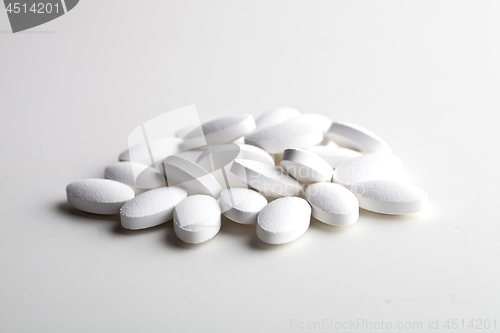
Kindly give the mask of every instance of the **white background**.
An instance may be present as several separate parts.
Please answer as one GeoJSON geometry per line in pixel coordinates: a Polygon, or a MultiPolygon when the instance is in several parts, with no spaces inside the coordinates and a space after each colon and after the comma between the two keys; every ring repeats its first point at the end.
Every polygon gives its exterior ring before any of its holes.
{"type": "Polygon", "coordinates": [[[299,325],[326,320],[337,322],[362,319],[375,323],[422,322],[424,330],[431,319],[443,327],[446,320],[494,319],[500,331],[500,289],[499,285],[500,219],[498,160],[500,92],[500,1],[108,1],[84,0],[65,16],[23,33],[11,34],[6,12],[0,8],[0,332],[275,332],[300,331],[299,325]],[[78,212],[66,205],[65,186],[76,179],[103,176],[103,170],[126,147],[128,134],[141,123],[164,112],[195,103],[202,120],[235,113],[258,114],[274,106],[290,105],[302,111],[322,113],[332,119],[357,123],[379,133],[402,159],[408,177],[429,192],[431,206],[426,214],[410,217],[391,217],[363,212],[357,224],[342,229],[314,222],[302,238],[285,246],[265,246],[255,237],[255,227],[238,225],[225,219],[221,232],[208,243],[189,247],[176,240],[171,222],[149,230],[129,232],[121,228],[117,217],[102,217],[78,212]]]}

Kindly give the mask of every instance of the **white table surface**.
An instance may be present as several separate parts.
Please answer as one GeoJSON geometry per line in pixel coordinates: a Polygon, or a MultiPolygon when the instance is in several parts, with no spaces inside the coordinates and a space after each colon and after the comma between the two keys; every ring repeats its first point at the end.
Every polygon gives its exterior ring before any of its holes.
{"type": "MultiPolygon", "coordinates": [[[[298,332],[312,325],[325,332],[337,325],[360,320],[393,326],[421,321],[424,332],[436,320],[442,330],[447,319],[496,321],[497,332],[500,328],[500,267],[500,174],[498,170],[500,63],[500,2],[337,1],[146,1],[142,2],[82,0],[71,12],[58,19],[23,33],[11,34],[6,12],[0,8],[0,332],[298,332]],[[117,216],[105,217],[78,212],[67,205],[64,186],[77,179],[103,176],[103,170],[127,145],[127,136],[137,125],[162,113],[195,103],[202,120],[235,113],[259,114],[270,107],[287,105],[367,127],[384,137],[404,163],[405,172],[413,182],[429,191],[430,209],[425,214],[409,217],[391,217],[362,211],[359,221],[351,227],[337,228],[314,222],[302,238],[285,246],[266,246],[255,237],[255,226],[242,226],[224,219],[222,230],[213,240],[198,246],[186,246],[176,239],[171,222],[149,230],[130,232],[121,228],[117,216]]],[[[360,333],[368,326],[343,327],[360,333]]]]}

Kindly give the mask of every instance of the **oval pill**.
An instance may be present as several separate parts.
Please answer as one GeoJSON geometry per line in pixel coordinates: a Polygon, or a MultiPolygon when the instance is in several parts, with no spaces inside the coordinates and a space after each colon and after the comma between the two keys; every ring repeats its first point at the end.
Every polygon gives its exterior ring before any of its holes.
{"type": "Polygon", "coordinates": [[[252,116],[248,114],[238,114],[219,118],[206,122],[201,125],[202,132],[196,128],[191,132],[185,135],[183,139],[185,143],[190,146],[195,145],[200,145],[212,143],[226,143],[231,142],[241,137],[255,129],[256,125],[252,116]]]}
{"type": "Polygon", "coordinates": [[[326,181],[330,182],[332,180],[333,170],[331,166],[323,159],[311,152],[305,150],[295,149],[286,149],[283,154],[283,156],[280,164],[286,172],[299,181],[306,183],[312,183],[326,181]]]}
{"type": "Polygon", "coordinates": [[[169,186],[178,186],[186,189],[189,195],[200,194],[209,195],[215,198],[219,198],[220,192],[222,189],[220,185],[214,177],[199,165],[194,162],[179,156],[174,155],[168,157],[163,161],[162,165],[165,169],[167,180],[169,186]]]}
{"type": "Polygon", "coordinates": [[[299,196],[302,192],[302,185],[296,180],[284,172],[275,167],[268,164],[256,161],[236,159],[229,170],[244,183],[267,196],[277,197],[290,196],[299,196]]]}
{"type": "Polygon", "coordinates": [[[390,153],[392,150],[388,144],[376,134],[360,126],[354,124],[337,122],[333,122],[326,134],[326,136],[342,147],[350,148],[365,153],[390,153]]]}
{"type": "Polygon", "coordinates": [[[354,158],[342,163],[335,168],[333,176],[333,181],[349,188],[352,184],[367,180],[388,179],[395,179],[401,176],[402,164],[401,160],[394,155],[382,153],[373,153],[354,158]]]}
{"type": "Polygon", "coordinates": [[[426,191],[417,186],[403,182],[388,180],[371,180],[357,183],[351,186],[351,190],[358,198],[360,207],[366,210],[379,213],[395,215],[414,214],[424,211],[428,202],[428,195],[426,191]]]}
{"type": "Polygon", "coordinates": [[[259,213],[267,204],[266,198],[257,192],[245,187],[231,187],[222,190],[220,197],[220,203],[223,214],[228,218],[235,222],[243,224],[253,224],[257,223],[257,217],[259,213]]]}
{"type": "Polygon", "coordinates": [[[156,169],[145,164],[133,162],[118,162],[108,165],[105,169],[105,178],[117,181],[128,185],[136,190],[137,189],[151,189],[165,186],[165,180],[162,173],[156,169]]]}
{"type": "Polygon", "coordinates": [[[281,124],[273,125],[262,128],[251,133],[245,137],[245,143],[259,147],[272,154],[282,153],[286,148],[298,148],[298,149],[311,147],[319,143],[323,140],[323,134],[320,128],[307,124],[292,122],[286,122],[281,124]]]}
{"type": "Polygon", "coordinates": [[[300,115],[300,112],[290,107],[278,107],[270,110],[264,113],[256,119],[256,128],[258,129],[273,125],[279,124],[284,122],[289,119],[294,118],[300,115]]]}
{"type": "Polygon", "coordinates": [[[264,242],[270,244],[282,244],[290,242],[302,236],[307,230],[310,224],[311,208],[307,201],[301,198],[295,197],[287,197],[274,200],[261,210],[258,216],[257,233],[258,238],[264,242]]]}
{"type": "Polygon", "coordinates": [[[142,193],[124,204],[120,210],[120,216],[121,224],[125,229],[135,230],[153,227],[159,225],[172,219],[175,206],[180,202],[187,197],[187,191],[181,188],[175,187],[161,187],[142,193]]]}
{"type": "Polygon", "coordinates": [[[307,150],[317,155],[326,161],[332,168],[336,168],[340,164],[354,158],[363,155],[359,152],[351,149],[341,147],[331,146],[314,146],[307,149],[307,150]]]}
{"type": "Polygon", "coordinates": [[[183,200],[175,207],[173,216],[174,224],[174,231],[179,238],[186,243],[197,244],[207,241],[214,237],[219,231],[221,227],[221,210],[218,202],[213,197],[205,195],[192,195],[183,200]]]}
{"type": "Polygon", "coordinates": [[[134,190],[129,186],[113,180],[103,179],[85,179],[70,183],[66,188],[68,203],[80,210],[91,213],[105,215],[118,214],[121,207],[135,196],[134,190]]]}
{"type": "Polygon", "coordinates": [[[343,186],[333,183],[322,182],[318,183],[312,184],[306,189],[305,196],[312,208],[312,216],[318,220],[329,225],[344,226],[352,224],[358,220],[359,214],[359,205],[358,200],[354,194],[343,186]]]}

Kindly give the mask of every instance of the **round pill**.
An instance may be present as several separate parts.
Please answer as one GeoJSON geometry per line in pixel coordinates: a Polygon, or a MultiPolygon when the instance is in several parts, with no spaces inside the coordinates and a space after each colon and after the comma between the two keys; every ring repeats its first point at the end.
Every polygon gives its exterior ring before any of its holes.
{"type": "Polygon", "coordinates": [[[159,225],[172,219],[175,206],[180,202],[187,197],[187,191],[181,188],[175,187],[161,187],[142,193],[124,204],[120,210],[120,216],[121,224],[125,229],[135,230],[153,227],[159,225]]]}
{"type": "Polygon", "coordinates": [[[178,186],[187,190],[188,195],[201,194],[209,195],[215,198],[219,198],[220,192],[222,188],[214,177],[199,165],[185,158],[174,155],[166,158],[162,164],[165,169],[166,176],[169,186],[178,186]]]}
{"type": "Polygon", "coordinates": [[[273,125],[279,124],[284,122],[289,119],[294,118],[300,115],[300,112],[290,107],[277,107],[266,112],[257,118],[256,123],[256,128],[258,129],[273,125]]]}
{"type": "Polygon", "coordinates": [[[228,218],[238,223],[245,224],[253,224],[257,223],[257,218],[258,214],[267,204],[266,198],[257,192],[245,187],[231,187],[222,190],[220,197],[220,204],[224,215],[228,218]]]}
{"type": "MultiPolygon", "coordinates": [[[[223,165],[229,164],[231,162],[236,158],[241,159],[253,160],[265,163],[274,166],[274,159],[269,153],[255,146],[244,144],[224,144],[212,147],[200,155],[197,161],[197,163],[203,167],[208,171],[212,171],[214,167],[222,163],[218,162],[223,160],[223,165]]],[[[221,168],[219,167],[214,169],[221,168]]]]}
{"type": "Polygon", "coordinates": [[[128,185],[136,190],[137,189],[151,189],[165,186],[165,180],[162,173],[152,167],[144,164],[133,162],[117,162],[110,165],[105,168],[105,178],[117,181],[128,185]]]}
{"type": "Polygon", "coordinates": [[[310,113],[306,113],[290,119],[286,121],[289,122],[293,122],[302,123],[319,128],[323,133],[327,132],[330,127],[332,123],[332,121],[327,117],[320,114],[310,113]]]}
{"type": "Polygon", "coordinates": [[[186,243],[197,244],[207,241],[214,237],[219,231],[221,227],[221,210],[218,202],[213,197],[204,195],[192,195],[183,200],[175,207],[173,216],[174,226],[174,231],[179,238],[186,243]]]}
{"type": "Polygon", "coordinates": [[[305,193],[306,199],[312,207],[312,216],[318,220],[329,225],[344,226],[352,224],[358,220],[359,214],[359,205],[358,200],[354,194],[343,186],[333,183],[322,182],[309,185],[305,193]]]}
{"type": "Polygon", "coordinates": [[[302,185],[296,180],[284,172],[275,167],[265,163],[249,160],[236,159],[231,166],[230,171],[245,184],[253,188],[267,196],[275,197],[292,196],[299,196],[302,192],[302,185]]]}
{"type": "Polygon", "coordinates": [[[258,238],[264,242],[270,244],[282,244],[290,242],[302,236],[307,230],[310,224],[311,208],[305,199],[295,197],[287,197],[274,200],[261,210],[258,216],[257,233],[258,238]]]}
{"type": "Polygon", "coordinates": [[[284,123],[265,127],[255,131],[246,136],[245,137],[245,143],[257,146],[272,154],[281,153],[288,148],[305,148],[313,146],[319,143],[323,140],[323,133],[319,128],[307,124],[292,122],[286,122],[284,123]]]}
{"type": "Polygon", "coordinates": [[[196,142],[206,141],[206,144],[213,143],[222,143],[231,142],[241,137],[255,129],[256,125],[252,116],[247,114],[239,114],[215,119],[211,121],[202,124],[202,133],[196,128],[188,134],[184,136],[184,143],[191,146],[196,142]]]}
{"type": "Polygon", "coordinates": [[[333,122],[326,134],[326,136],[342,147],[350,148],[365,153],[390,153],[391,149],[387,143],[376,134],[360,126],[348,123],[333,122]]]}
{"type": "Polygon", "coordinates": [[[334,170],[333,179],[334,182],[345,186],[349,188],[352,184],[367,180],[388,179],[395,179],[401,177],[402,164],[401,160],[394,155],[382,153],[373,153],[354,158],[342,163],[334,170]]]}
{"type": "Polygon", "coordinates": [[[332,168],[336,168],[340,164],[354,158],[363,155],[359,152],[351,149],[333,146],[315,146],[308,149],[307,150],[317,155],[326,161],[332,168]]]}
{"type": "Polygon", "coordinates": [[[333,172],[332,168],[325,160],[311,152],[298,149],[286,149],[283,154],[283,156],[280,164],[286,172],[296,179],[304,183],[312,183],[326,181],[330,182],[332,180],[333,172]]]}
{"type": "Polygon", "coordinates": [[[68,203],[80,210],[91,213],[105,215],[118,214],[122,206],[128,201],[134,198],[135,194],[133,189],[127,185],[113,180],[103,179],[85,179],[70,183],[66,188],[67,197],[68,203]]]}
{"type": "Polygon", "coordinates": [[[168,138],[162,138],[156,139],[149,141],[149,149],[146,143],[140,144],[124,151],[119,155],[119,161],[131,161],[145,164],[152,165],[151,160],[151,154],[155,163],[171,155],[178,153],[181,149],[182,139],[176,138],[166,137],[168,138]]]}
{"type": "Polygon", "coordinates": [[[399,215],[419,213],[425,210],[428,202],[428,195],[426,191],[414,185],[397,181],[385,180],[374,180],[370,181],[365,181],[357,183],[351,186],[351,190],[358,198],[360,207],[370,211],[384,214],[399,215]]]}

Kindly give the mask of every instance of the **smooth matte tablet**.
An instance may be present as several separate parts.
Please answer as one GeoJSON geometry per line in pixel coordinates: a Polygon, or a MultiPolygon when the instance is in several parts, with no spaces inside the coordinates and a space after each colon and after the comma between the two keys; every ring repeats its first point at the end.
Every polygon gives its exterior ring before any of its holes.
{"type": "Polygon", "coordinates": [[[224,215],[228,218],[240,224],[253,224],[257,223],[257,218],[258,214],[268,203],[265,197],[253,190],[245,187],[231,187],[222,190],[220,197],[221,208],[224,215]]]}
{"type": "Polygon", "coordinates": [[[140,144],[124,151],[119,156],[119,161],[131,161],[148,165],[152,165],[150,151],[155,163],[171,155],[173,155],[181,151],[183,141],[179,138],[167,137],[163,138],[153,139],[149,141],[149,149],[146,143],[140,144]]]}
{"type": "Polygon", "coordinates": [[[219,231],[221,227],[221,210],[218,201],[211,196],[201,195],[194,195],[188,197],[175,206],[173,217],[174,223],[174,231],[179,238],[186,243],[197,244],[205,242],[213,238],[219,231]]]}
{"type": "Polygon", "coordinates": [[[384,140],[374,133],[360,126],[354,124],[337,122],[333,122],[326,134],[326,136],[342,147],[350,148],[365,153],[390,153],[392,149],[389,146],[384,140]]]}
{"type": "Polygon", "coordinates": [[[258,238],[264,242],[270,244],[283,244],[295,240],[304,234],[307,230],[310,224],[311,208],[307,201],[301,198],[295,197],[287,197],[274,200],[261,210],[258,216],[257,233],[258,238]]]}
{"type": "Polygon", "coordinates": [[[326,145],[328,146],[314,146],[307,149],[309,151],[317,155],[326,161],[332,168],[336,168],[340,164],[353,158],[358,157],[362,155],[360,152],[347,148],[340,147],[336,146],[326,145]]]}
{"type": "Polygon", "coordinates": [[[275,167],[268,164],[256,161],[236,159],[229,170],[244,183],[265,195],[272,197],[297,196],[301,194],[303,190],[302,185],[296,180],[284,172],[275,167]]]}
{"type": "Polygon", "coordinates": [[[325,160],[313,153],[305,150],[295,149],[286,149],[283,154],[280,164],[286,172],[296,179],[304,183],[312,183],[332,180],[333,172],[332,168],[325,160]]]}
{"type": "Polygon", "coordinates": [[[300,115],[300,112],[290,107],[277,107],[266,112],[259,116],[256,120],[256,128],[258,129],[273,125],[279,124],[284,122],[289,119],[294,118],[300,115]]]}
{"type": "Polygon", "coordinates": [[[105,215],[118,214],[122,206],[128,201],[134,198],[135,194],[133,189],[129,186],[113,180],[105,179],[83,179],[69,184],[66,188],[68,203],[80,210],[91,213],[105,215]]]}
{"type": "Polygon", "coordinates": [[[326,224],[338,226],[344,226],[352,224],[358,220],[359,214],[359,205],[358,200],[354,194],[343,186],[337,184],[326,182],[322,182],[309,185],[305,193],[306,199],[312,207],[312,216],[318,220],[326,224]]]}
{"type": "Polygon", "coordinates": [[[120,216],[121,224],[125,229],[135,230],[153,227],[159,225],[172,219],[175,206],[180,202],[187,197],[187,191],[181,188],[175,187],[162,187],[142,193],[124,204],[120,210],[120,216]]]}
{"type": "Polygon", "coordinates": [[[371,180],[357,183],[351,186],[351,190],[358,198],[360,207],[366,210],[384,214],[399,215],[421,213],[427,206],[428,200],[428,196],[427,192],[417,186],[403,182],[388,180],[371,180]]]}
{"type": "Polygon", "coordinates": [[[121,182],[135,189],[151,189],[165,186],[165,179],[162,173],[150,166],[141,163],[131,162],[116,162],[106,167],[104,174],[105,178],[121,182]]]}

